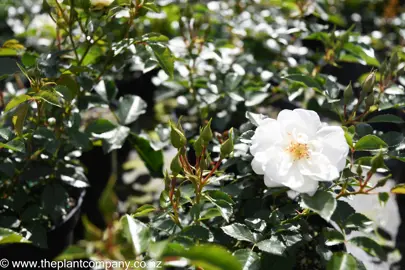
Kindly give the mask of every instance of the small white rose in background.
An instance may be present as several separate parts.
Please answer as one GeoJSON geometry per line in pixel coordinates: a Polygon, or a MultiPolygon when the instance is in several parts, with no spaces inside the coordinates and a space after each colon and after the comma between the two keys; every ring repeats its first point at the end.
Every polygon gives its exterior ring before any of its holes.
{"type": "Polygon", "coordinates": [[[113,0],[90,0],[91,5],[99,9],[106,7],[107,7],[113,3],[115,1],[113,0]]]}
{"type": "Polygon", "coordinates": [[[253,137],[250,151],[254,158],[252,162],[252,168],[257,174],[264,175],[265,184],[269,187],[286,186],[295,191],[312,195],[315,193],[318,187],[318,181],[331,181],[339,177],[339,173],[344,169],[349,148],[344,136],[344,132],[342,128],[337,126],[329,126],[325,123],[321,123],[320,119],[317,113],[310,110],[296,109],[294,110],[284,110],[279,113],[277,120],[269,118],[262,120],[257,128],[253,137]]]}

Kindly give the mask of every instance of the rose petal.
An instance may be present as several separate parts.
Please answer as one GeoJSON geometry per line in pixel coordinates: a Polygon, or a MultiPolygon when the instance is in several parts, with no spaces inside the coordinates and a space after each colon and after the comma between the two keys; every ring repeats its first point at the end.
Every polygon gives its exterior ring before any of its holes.
{"type": "Polygon", "coordinates": [[[276,144],[282,140],[279,123],[275,119],[267,118],[262,121],[252,137],[252,144],[250,148],[251,155],[255,155],[257,152],[262,151],[276,144]]]}
{"type": "Polygon", "coordinates": [[[300,173],[314,180],[319,181],[331,181],[339,177],[339,172],[335,166],[331,165],[327,157],[321,154],[313,154],[307,159],[303,159],[298,161],[298,165],[300,173]]]}

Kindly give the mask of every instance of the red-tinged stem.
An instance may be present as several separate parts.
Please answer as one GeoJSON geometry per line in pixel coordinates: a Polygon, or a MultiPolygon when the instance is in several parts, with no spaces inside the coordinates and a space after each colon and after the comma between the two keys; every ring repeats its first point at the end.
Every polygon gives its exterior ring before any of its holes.
{"type": "Polygon", "coordinates": [[[208,175],[203,179],[202,183],[206,183],[208,180],[215,172],[219,167],[221,165],[222,159],[219,159],[216,164],[212,169],[208,175]]]}

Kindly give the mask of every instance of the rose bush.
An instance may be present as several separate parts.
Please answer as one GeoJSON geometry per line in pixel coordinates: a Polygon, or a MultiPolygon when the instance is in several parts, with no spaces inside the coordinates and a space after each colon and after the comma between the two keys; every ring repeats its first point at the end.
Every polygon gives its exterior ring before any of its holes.
{"type": "Polygon", "coordinates": [[[206,4],[197,1],[107,0],[20,0],[0,4],[0,104],[1,110],[0,147],[0,255],[13,253],[22,259],[30,252],[14,251],[23,242],[31,242],[37,252],[48,251],[60,252],[52,244],[51,232],[66,223],[80,205],[80,194],[86,186],[89,194],[98,189],[97,182],[107,182],[102,193],[90,198],[99,206],[104,222],[97,222],[91,214],[97,210],[84,209],[81,220],[85,232],[60,254],[46,254],[51,259],[129,260],[162,261],[165,268],[197,269],[372,269],[374,263],[394,267],[400,260],[398,249],[404,244],[368,211],[360,211],[351,200],[356,195],[375,198],[381,213],[392,209],[382,208],[405,193],[403,184],[393,185],[391,178],[401,179],[400,162],[404,162],[404,119],[405,53],[402,47],[404,20],[397,1],[294,1],[210,1],[206,4]],[[151,176],[148,184],[144,178],[128,181],[131,169],[151,176]],[[82,160],[95,160],[92,166],[82,160]],[[124,162],[129,151],[131,160],[124,162]]]}

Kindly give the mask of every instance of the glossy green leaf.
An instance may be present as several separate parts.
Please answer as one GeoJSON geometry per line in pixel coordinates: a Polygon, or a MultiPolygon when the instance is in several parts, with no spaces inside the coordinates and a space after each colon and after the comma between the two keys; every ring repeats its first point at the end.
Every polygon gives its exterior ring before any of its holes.
{"type": "Polygon", "coordinates": [[[12,118],[12,123],[13,121],[15,131],[17,135],[22,136],[23,129],[25,120],[27,116],[29,108],[29,104],[27,103],[25,103],[20,106],[17,109],[14,114],[12,118]]]}
{"type": "Polygon", "coordinates": [[[150,48],[152,49],[155,56],[161,68],[171,77],[173,77],[174,67],[174,57],[172,53],[168,47],[159,43],[149,43],[150,48]]]}
{"type": "Polygon", "coordinates": [[[379,115],[374,117],[367,121],[369,123],[378,123],[385,122],[401,124],[404,123],[404,120],[401,118],[395,115],[389,114],[385,114],[383,115],[379,115]]]}
{"type": "Polygon", "coordinates": [[[112,130],[116,128],[117,126],[110,122],[109,120],[105,119],[96,119],[96,120],[88,124],[85,131],[90,134],[94,133],[97,134],[101,134],[112,130]]]}
{"type": "Polygon", "coordinates": [[[132,134],[131,141],[132,145],[139,155],[152,175],[156,177],[163,177],[163,154],[162,150],[157,150],[153,149],[150,142],[146,139],[140,136],[132,134]]]}
{"type": "Polygon", "coordinates": [[[17,243],[30,242],[30,241],[26,239],[21,235],[18,233],[17,233],[10,229],[6,228],[1,228],[0,226],[0,244],[15,243],[17,243]]]}
{"type": "Polygon", "coordinates": [[[150,232],[148,227],[143,223],[135,219],[129,215],[126,215],[121,218],[120,222],[122,226],[124,235],[130,243],[132,243],[133,248],[135,255],[139,255],[144,252],[148,248],[149,242],[150,232]]]}
{"type": "Polygon", "coordinates": [[[343,234],[336,230],[332,229],[324,228],[323,233],[324,237],[326,238],[326,241],[325,245],[327,246],[331,246],[343,243],[345,240],[343,234]]]}
{"type": "Polygon", "coordinates": [[[358,141],[355,145],[355,149],[358,150],[373,150],[387,147],[387,145],[383,140],[378,137],[374,135],[366,135],[358,140],[358,141]]]}
{"type": "Polygon", "coordinates": [[[210,236],[210,231],[206,228],[202,226],[198,225],[190,225],[192,226],[185,227],[180,234],[182,236],[187,237],[196,241],[200,241],[207,242],[210,236]]]}
{"type": "Polygon", "coordinates": [[[302,199],[302,204],[301,202],[302,207],[307,208],[317,213],[323,218],[328,221],[329,221],[333,214],[336,208],[337,204],[336,200],[333,195],[329,192],[319,190],[312,196],[306,195],[308,194],[303,194],[302,199]]]}
{"type": "Polygon", "coordinates": [[[297,82],[302,84],[308,87],[315,88],[321,90],[323,89],[322,85],[313,78],[308,75],[298,74],[289,74],[291,75],[287,75],[285,78],[291,81],[297,82]]]}
{"type": "Polygon", "coordinates": [[[76,92],[72,89],[67,87],[68,86],[62,85],[58,85],[55,87],[55,91],[61,94],[63,97],[67,102],[71,102],[75,97],[76,96],[76,92]]]}
{"type": "Polygon", "coordinates": [[[386,206],[385,205],[389,198],[389,194],[386,192],[382,192],[378,193],[378,195],[379,202],[382,206],[386,206]]]}
{"type": "Polygon", "coordinates": [[[226,226],[221,227],[221,228],[225,233],[233,238],[234,238],[241,241],[247,241],[253,243],[255,242],[255,237],[248,227],[246,225],[238,223],[233,223],[233,224],[226,226]]]}
{"type": "Polygon", "coordinates": [[[24,102],[32,98],[28,95],[22,94],[24,95],[21,95],[17,96],[10,100],[6,106],[5,111],[6,112],[14,108],[24,102]]]}
{"type": "MultiPolygon", "coordinates": [[[[378,67],[380,64],[378,60],[374,57],[370,56],[369,55],[366,51],[366,49],[359,45],[357,45],[353,43],[348,42],[344,44],[343,48],[359,59],[358,63],[365,65],[369,65],[378,67]]],[[[339,60],[345,60],[340,58],[339,60]]]]}
{"type": "Polygon", "coordinates": [[[106,132],[100,134],[92,133],[93,137],[104,140],[103,141],[103,149],[105,153],[108,153],[116,149],[120,149],[123,145],[125,141],[130,133],[130,129],[127,127],[123,126],[119,126],[115,128],[106,132]]]}
{"type": "Polygon", "coordinates": [[[257,242],[257,247],[261,250],[268,253],[276,255],[283,255],[287,247],[286,246],[277,236],[272,236],[270,239],[264,240],[258,243],[257,242]]]}
{"type": "Polygon", "coordinates": [[[146,216],[150,213],[156,211],[156,208],[154,206],[147,204],[145,204],[138,208],[132,215],[134,217],[139,217],[146,216]]]}
{"type": "Polygon", "coordinates": [[[146,105],[145,101],[142,100],[139,96],[131,95],[126,95],[122,97],[121,97],[119,101],[118,110],[117,108],[116,115],[118,116],[119,120],[122,125],[126,125],[130,124],[138,119],[139,116],[145,113],[146,105]]]}
{"type": "Polygon", "coordinates": [[[0,57],[7,57],[5,56],[11,57],[16,56],[18,55],[18,51],[14,49],[10,48],[0,48],[0,57]]]}
{"type": "Polygon", "coordinates": [[[62,220],[62,215],[66,208],[67,200],[69,196],[65,188],[60,184],[56,184],[46,185],[41,195],[42,202],[42,206],[44,210],[51,218],[54,224],[58,224],[62,220]]]}
{"type": "Polygon", "coordinates": [[[238,249],[240,250],[236,250],[233,254],[234,257],[236,257],[242,266],[242,270],[260,270],[260,259],[259,255],[251,250],[247,249],[238,249]]]}
{"type": "Polygon", "coordinates": [[[14,138],[14,139],[6,143],[1,143],[0,141],[0,149],[3,148],[5,148],[13,151],[20,152],[24,153],[25,151],[25,143],[23,138],[21,137],[17,137],[19,138],[14,138]]]}
{"type": "Polygon", "coordinates": [[[204,245],[194,246],[188,249],[186,249],[180,245],[175,243],[168,244],[168,248],[164,254],[165,257],[181,257],[185,258],[189,261],[191,265],[197,266],[205,270],[241,270],[242,267],[238,260],[233,256],[224,248],[220,246],[211,244],[204,245]]]}
{"type": "Polygon", "coordinates": [[[38,92],[35,97],[35,98],[38,97],[45,101],[46,102],[52,105],[60,107],[61,106],[60,101],[60,96],[56,91],[50,90],[42,90],[38,92]]]}
{"type": "Polygon", "coordinates": [[[334,253],[331,259],[328,263],[327,266],[327,270],[356,270],[358,269],[356,260],[353,256],[347,253],[341,252],[337,252],[339,253],[334,253]]]}
{"type": "Polygon", "coordinates": [[[53,260],[57,261],[61,261],[65,260],[70,261],[82,259],[85,259],[89,257],[89,255],[84,247],[73,245],[71,245],[60,254],[53,260]]]}
{"type": "Polygon", "coordinates": [[[349,240],[350,242],[351,243],[361,248],[366,252],[371,255],[379,258],[384,261],[387,259],[387,255],[383,248],[376,242],[370,238],[362,236],[358,236],[360,237],[355,237],[349,240]]]}

